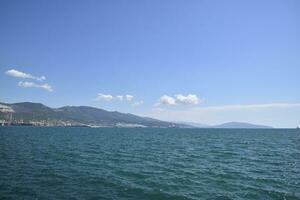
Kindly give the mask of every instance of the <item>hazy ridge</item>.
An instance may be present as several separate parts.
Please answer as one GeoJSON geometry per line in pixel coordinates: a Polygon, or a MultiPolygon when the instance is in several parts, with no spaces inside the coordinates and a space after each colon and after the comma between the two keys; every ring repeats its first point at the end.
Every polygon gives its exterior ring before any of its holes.
{"type": "MultiPolygon", "coordinates": [[[[123,113],[115,111],[106,111],[106,110],[93,107],[85,106],[66,106],[58,108],[51,108],[40,103],[24,102],[20,103],[12,103],[14,104],[0,103],[4,107],[9,107],[12,111],[13,120],[25,123],[44,123],[53,125],[79,125],[100,126],[115,127],[113,126],[130,127],[185,127],[186,125],[168,122],[163,121],[146,117],[142,117],[135,115],[127,113],[123,113]]],[[[8,120],[9,116],[8,112],[0,112],[0,120],[8,120]]]]}
{"type": "Polygon", "coordinates": [[[109,111],[98,108],[86,106],[66,106],[58,108],[52,108],[40,103],[24,102],[19,103],[14,103],[10,104],[6,103],[0,103],[0,120],[5,121],[11,120],[14,123],[18,124],[25,123],[29,123],[37,125],[54,125],[67,126],[71,125],[80,126],[93,126],[116,127],[155,127],[166,128],[170,127],[183,128],[273,128],[268,126],[252,124],[243,122],[230,122],[218,125],[209,125],[200,123],[186,122],[168,122],[147,117],[143,117],[127,113],[123,113],[115,111],[109,111]],[[12,119],[10,119],[9,113],[12,113],[12,119]]]}

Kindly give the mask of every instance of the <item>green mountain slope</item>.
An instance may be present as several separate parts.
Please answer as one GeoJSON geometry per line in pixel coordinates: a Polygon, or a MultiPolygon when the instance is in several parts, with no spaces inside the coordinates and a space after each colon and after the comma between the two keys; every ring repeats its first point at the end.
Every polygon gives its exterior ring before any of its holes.
{"type": "MultiPolygon", "coordinates": [[[[122,126],[131,125],[151,127],[183,127],[185,126],[175,123],[167,122],[145,117],[136,116],[136,115],[117,112],[112,112],[97,108],[85,106],[67,106],[59,108],[51,108],[39,103],[24,102],[22,103],[16,103],[12,104],[0,103],[1,105],[10,107],[14,111],[12,115],[14,121],[18,121],[22,120],[23,122],[27,123],[31,121],[36,121],[40,122],[43,121],[47,123],[70,123],[73,125],[83,125],[106,126],[122,126]]],[[[1,112],[0,110],[0,119],[7,119],[7,113],[1,112]]]]}

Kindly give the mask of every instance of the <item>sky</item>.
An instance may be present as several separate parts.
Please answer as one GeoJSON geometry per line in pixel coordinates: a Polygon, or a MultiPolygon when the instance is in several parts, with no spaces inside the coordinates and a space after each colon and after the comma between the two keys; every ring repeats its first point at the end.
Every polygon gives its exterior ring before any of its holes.
{"type": "Polygon", "coordinates": [[[295,127],[300,125],[300,0],[226,0],[169,0],[163,1],[151,0],[114,0],[110,1],[88,0],[48,1],[44,0],[28,1],[0,0],[0,101],[9,103],[29,101],[42,103],[51,107],[58,107],[68,105],[87,105],[114,111],[114,110],[171,121],[185,121],[209,124],[217,124],[233,121],[239,121],[281,127],[295,127]]]}

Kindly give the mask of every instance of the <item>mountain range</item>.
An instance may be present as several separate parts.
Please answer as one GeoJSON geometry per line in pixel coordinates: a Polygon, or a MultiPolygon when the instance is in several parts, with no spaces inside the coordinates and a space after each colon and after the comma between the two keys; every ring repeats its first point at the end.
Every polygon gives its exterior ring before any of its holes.
{"type": "Polygon", "coordinates": [[[273,127],[263,125],[259,125],[243,122],[227,122],[229,123],[225,123],[220,125],[214,126],[214,128],[245,128],[249,129],[254,128],[260,129],[271,128],[273,127]]]}
{"type": "Polygon", "coordinates": [[[12,103],[14,104],[0,103],[2,109],[2,113],[0,109],[0,119],[5,120],[9,120],[9,113],[12,113],[12,120],[24,123],[31,123],[51,125],[82,125],[95,126],[114,127],[118,126],[123,127],[159,127],[163,128],[170,127],[185,127],[188,125],[179,124],[168,122],[146,117],[142,117],[127,113],[122,113],[115,111],[112,112],[97,108],[85,106],[66,106],[58,108],[51,108],[40,103],[23,102],[21,103],[12,103]]]}
{"type": "Polygon", "coordinates": [[[70,126],[84,126],[107,127],[153,127],[166,128],[170,127],[177,128],[273,128],[267,126],[238,122],[231,122],[213,126],[203,124],[188,122],[169,122],[146,117],[142,117],[128,113],[123,113],[115,111],[105,111],[107,110],[86,106],[66,106],[58,108],[51,108],[40,103],[23,102],[21,103],[14,103],[10,104],[6,103],[0,103],[0,120],[17,124],[49,125],[70,126]]]}
{"type": "Polygon", "coordinates": [[[231,122],[225,123],[218,125],[209,125],[200,123],[188,122],[175,122],[177,123],[184,124],[198,128],[240,128],[253,129],[258,128],[256,129],[267,128],[273,128],[269,126],[253,124],[244,122],[231,122]]]}

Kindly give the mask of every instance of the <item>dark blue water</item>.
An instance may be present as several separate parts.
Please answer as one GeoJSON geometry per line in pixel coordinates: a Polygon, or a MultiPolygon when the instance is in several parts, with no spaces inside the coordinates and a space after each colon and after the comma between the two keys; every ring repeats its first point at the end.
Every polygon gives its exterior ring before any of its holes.
{"type": "Polygon", "coordinates": [[[295,130],[251,130],[207,129],[111,129],[107,128],[99,129],[85,128],[9,127],[0,127],[0,199],[134,199],[138,200],[147,199],[238,199],[300,199],[300,134],[295,130]]]}

